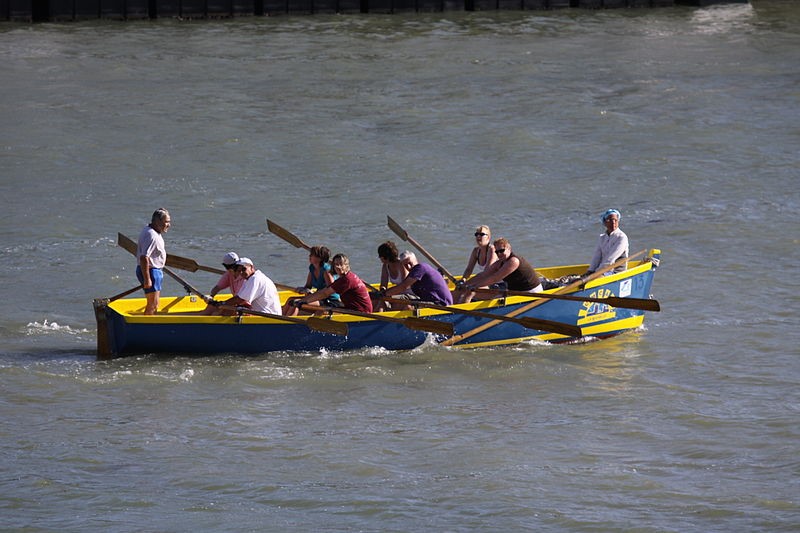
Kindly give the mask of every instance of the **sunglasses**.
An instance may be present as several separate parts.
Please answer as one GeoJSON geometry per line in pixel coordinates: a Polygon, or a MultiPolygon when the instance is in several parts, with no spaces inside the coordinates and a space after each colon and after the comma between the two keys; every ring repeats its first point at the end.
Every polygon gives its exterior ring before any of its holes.
{"type": "Polygon", "coordinates": [[[506,249],[502,248],[500,249],[496,249],[495,251],[497,255],[501,255],[501,254],[505,253],[506,249]]]}
{"type": "Polygon", "coordinates": [[[477,232],[473,234],[476,237],[481,237],[486,236],[489,234],[481,232],[477,232]]]}
{"type": "Polygon", "coordinates": [[[236,265],[234,264],[230,264],[230,265],[222,263],[225,268],[226,269],[230,270],[234,270],[236,269],[236,265]]]}

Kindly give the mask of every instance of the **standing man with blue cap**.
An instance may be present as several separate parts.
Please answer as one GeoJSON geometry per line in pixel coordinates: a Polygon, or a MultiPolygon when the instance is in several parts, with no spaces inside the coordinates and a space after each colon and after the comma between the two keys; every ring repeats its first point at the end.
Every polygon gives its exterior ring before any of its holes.
{"type": "MultiPolygon", "coordinates": [[[[613,209],[608,209],[601,216],[601,220],[606,227],[606,231],[600,235],[597,246],[588,269],[582,276],[586,276],[602,268],[610,265],[622,258],[627,258],[629,255],[629,243],[627,235],[619,228],[619,224],[621,217],[620,211],[613,209]]],[[[607,273],[607,275],[623,271],[627,269],[627,263],[626,263],[607,273]]]]}

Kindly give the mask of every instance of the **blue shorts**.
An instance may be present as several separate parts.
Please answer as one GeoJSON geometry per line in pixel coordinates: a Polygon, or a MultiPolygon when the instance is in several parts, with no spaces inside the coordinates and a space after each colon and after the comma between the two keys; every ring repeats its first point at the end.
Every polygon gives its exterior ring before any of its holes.
{"type": "MultiPolygon", "coordinates": [[[[152,287],[148,289],[144,289],[144,293],[160,292],[162,288],[163,276],[163,270],[155,268],[150,268],[149,271],[152,283],[152,287]]],[[[144,280],[142,272],[141,267],[137,265],[136,270],[136,275],[139,282],[143,284],[144,280]]]]}

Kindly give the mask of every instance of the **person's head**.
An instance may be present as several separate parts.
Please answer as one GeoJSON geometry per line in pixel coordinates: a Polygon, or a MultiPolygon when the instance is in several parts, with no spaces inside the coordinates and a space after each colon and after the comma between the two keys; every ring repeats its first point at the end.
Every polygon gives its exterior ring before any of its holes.
{"type": "Polygon", "coordinates": [[[323,246],[311,246],[309,253],[309,257],[318,259],[320,264],[327,263],[330,259],[330,251],[327,247],[323,246]]]}
{"type": "Polygon", "coordinates": [[[418,264],[418,260],[413,252],[406,250],[399,255],[399,261],[409,270],[418,264]]]}
{"type": "Polygon", "coordinates": [[[349,259],[346,255],[342,254],[335,254],[331,261],[331,264],[338,275],[342,275],[347,274],[350,270],[349,259]]]}
{"type": "Polygon", "coordinates": [[[254,265],[251,259],[245,257],[241,257],[235,262],[236,267],[236,271],[237,275],[246,279],[250,277],[255,271],[254,265]]]}
{"type": "Polygon", "coordinates": [[[613,208],[605,211],[601,216],[601,221],[605,224],[606,229],[609,234],[618,228],[621,215],[619,211],[613,208]]]}
{"type": "Polygon", "coordinates": [[[491,232],[488,226],[484,225],[480,225],[476,230],[474,234],[476,241],[479,245],[485,245],[489,243],[491,238],[491,232]]]}
{"type": "Polygon", "coordinates": [[[387,241],[378,246],[378,256],[379,258],[388,262],[394,262],[398,260],[398,250],[394,242],[391,241],[387,241]]]}
{"type": "Polygon", "coordinates": [[[239,256],[234,252],[229,252],[224,255],[222,260],[222,264],[227,270],[231,270],[236,267],[236,263],[239,259],[239,256]]]}
{"type": "Polygon", "coordinates": [[[495,252],[499,259],[505,259],[509,257],[511,253],[511,246],[509,242],[506,238],[499,238],[494,241],[495,252]]]}
{"type": "Polygon", "coordinates": [[[171,219],[168,211],[164,208],[159,208],[152,214],[150,226],[159,233],[167,232],[171,224],[171,219]]]}

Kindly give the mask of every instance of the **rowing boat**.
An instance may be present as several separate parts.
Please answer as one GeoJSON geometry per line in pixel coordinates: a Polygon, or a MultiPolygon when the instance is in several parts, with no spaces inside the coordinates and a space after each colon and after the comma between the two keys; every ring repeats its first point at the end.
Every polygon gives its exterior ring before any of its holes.
{"type": "MultiPolygon", "coordinates": [[[[141,354],[174,354],[197,355],[222,354],[260,354],[274,352],[308,352],[357,350],[368,347],[381,347],[388,350],[408,350],[422,345],[430,337],[437,343],[454,348],[474,348],[516,344],[529,341],[568,342],[586,337],[607,338],[643,326],[645,312],[640,308],[613,307],[602,300],[611,297],[618,306],[626,299],[649,299],[654,275],[660,261],[661,250],[652,249],[644,260],[630,262],[627,270],[615,274],[591,278],[584,282],[546,291],[540,296],[515,294],[489,300],[480,300],[443,308],[439,306],[423,307],[407,311],[390,311],[368,316],[359,316],[329,313],[314,317],[314,323],[304,316],[296,317],[290,322],[275,316],[254,315],[246,313],[228,317],[195,315],[207,305],[195,295],[162,297],[158,315],[144,315],[145,298],[102,298],[93,300],[97,324],[97,353],[99,359],[141,354]],[[413,327],[414,322],[407,319],[442,321],[452,325],[453,335],[441,335],[413,327]],[[544,329],[531,329],[531,323],[520,319],[538,320],[544,329]],[[546,294],[568,295],[571,299],[550,299],[546,294]],[[331,328],[321,327],[323,319],[334,323],[331,328]],[[574,297],[586,297],[593,301],[578,301],[574,297]],[[547,323],[560,324],[560,328],[548,327],[547,323]]],[[[543,276],[553,279],[586,271],[586,264],[537,269],[543,276]]],[[[280,291],[281,301],[298,294],[291,291],[280,291]]]]}

